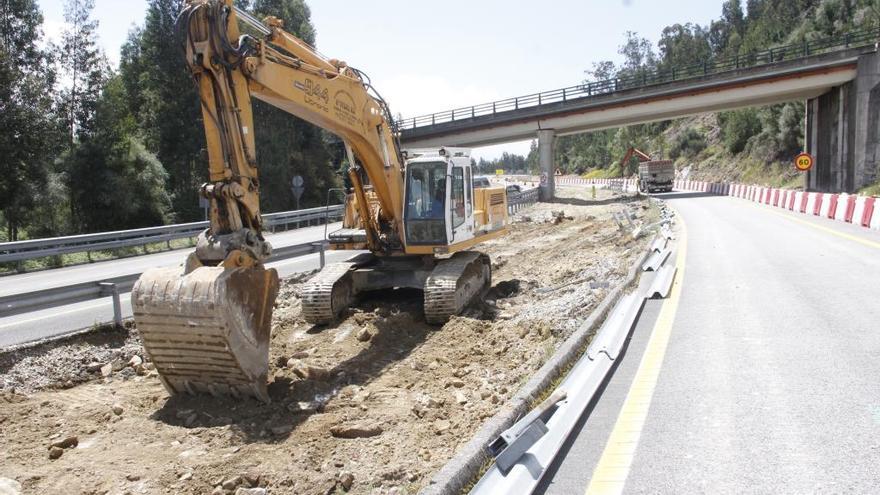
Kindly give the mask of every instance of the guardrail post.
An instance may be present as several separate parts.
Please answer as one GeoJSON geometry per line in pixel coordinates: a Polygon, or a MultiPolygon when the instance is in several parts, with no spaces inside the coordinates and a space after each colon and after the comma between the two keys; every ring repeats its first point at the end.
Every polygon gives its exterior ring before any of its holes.
{"type": "Polygon", "coordinates": [[[518,109],[518,97],[516,97],[515,100],[515,109],[518,109]]]}
{"type": "Polygon", "coordinates": [[[435,114],[432,114],[431,117],[431,123],[433,126],[436,122],[435,121],[435,114]]]}
{"type": "Polygon", "coordinates": [[[474,118],[475,116],[475,107],[472,106],[471,109],[471,118],[474,118]]]}
{"type": "Polygon", "coordinates": [[[538,104],[541,105],[542,103],[542,96],[540,92],[538,95],[538,104]]]}
{"type": "Polygon", "coordinates": [[[105,282],[100,282],[99,284],[102,294],[112,296],[114,315],[114,322],[117,327],[122,327],[122,316],[120,296],[117,285],[115,283],[105,282]]]}
{"type": "Polygon", "coordinates": [[[323,269],[325,265],[325,255],[324,242],[312,242],[312,246],[316,248],[319,251],[320,268],[323,269]]]}
{"type": "Polygon", "coordinates": [[[496,112],[496,104],[494,101],[492,104],[492,110],[493,116],[496,112]]]}
{"type": "Polygon", "coordinates": [[[563,102],[567,101],[566,100],[566,90],[567,89],[563,88],[563,102]]]}
{"type": "Polygon", "coordinates": [[[809,54],[809,47],[808,43],[806,39],[804,39],[803,42],[803,54],[804,56],[808,56],[809,54]]]}

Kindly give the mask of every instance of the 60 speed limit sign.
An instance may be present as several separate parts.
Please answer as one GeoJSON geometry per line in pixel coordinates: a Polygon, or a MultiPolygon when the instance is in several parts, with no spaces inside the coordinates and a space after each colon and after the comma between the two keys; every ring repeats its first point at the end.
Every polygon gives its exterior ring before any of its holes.
{"type": "Polygon", "coordinates": [[[796,169],[800,171],[808,171],[813,167],[814,159],[809,153],[803,152],[796,156],[794,162],[796,169]]]}

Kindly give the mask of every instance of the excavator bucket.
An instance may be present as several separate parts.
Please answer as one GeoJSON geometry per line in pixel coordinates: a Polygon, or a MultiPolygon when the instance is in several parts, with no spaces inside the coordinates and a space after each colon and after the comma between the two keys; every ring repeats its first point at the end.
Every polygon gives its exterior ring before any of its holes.
{"type": "Polygon", "coordinates": [[[154,364],[162,382],[170,394],[207,392],[215,395],[252,396],[269,403],[267,390],[268,354],[272,310],[279,286],[277,271],[260,267],[240,268],[206,267],[202,266],[184,275],[179,268],[156,268],[144,273],[133,288],[131,296],[135,322],[147,354],[154,364]]]}

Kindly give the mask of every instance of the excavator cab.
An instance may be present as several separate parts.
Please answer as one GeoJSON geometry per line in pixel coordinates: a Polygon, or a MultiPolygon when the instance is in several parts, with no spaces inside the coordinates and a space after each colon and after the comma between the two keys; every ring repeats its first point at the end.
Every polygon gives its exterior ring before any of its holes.
{"type": "Polygon", "coordinates": [[[404,224],[407,244],[415,246],[443,246],[471,239],[473,235],[474,192],[472,185],[472,170],[468,150],[449,150],[441,147],[439,150],[425,150],[408,153],[412,158],[406,161],[406,182],[404,224]]]}

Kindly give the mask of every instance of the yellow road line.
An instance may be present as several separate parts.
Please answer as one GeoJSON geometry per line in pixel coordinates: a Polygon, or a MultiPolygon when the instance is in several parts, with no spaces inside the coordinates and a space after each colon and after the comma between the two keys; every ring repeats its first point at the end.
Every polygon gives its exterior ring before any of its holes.
{"type": "MultiPolygon", "coordinates": [[[[803,224],[839,237],[853,241],[873,248],[880,249],[880,243],[868,240],[855,235],[846,233],[821,225],[805,220],[798,218],[792,214],[784,213],[767,208],[766,211],[795,222],[803,224]]],[[[766,207],[771,205],[762,205],[766,207]]],[[[815,217],[819,219],[824,217],[815,217]]],[[[755,204],[756,208],[759,205],[755,204]]]]}
{"type": "Polygon", "coordinates": [[[586,494],[622,494],[629,473],[651,402],[667,347],[680,298],[681,286],[684,274],[687,238],[684,224],[681,220],[682,230],[676,258],[677,274],[668,298],[664,301],[638,369],[612,431],[586,490],[586,494]]]}

